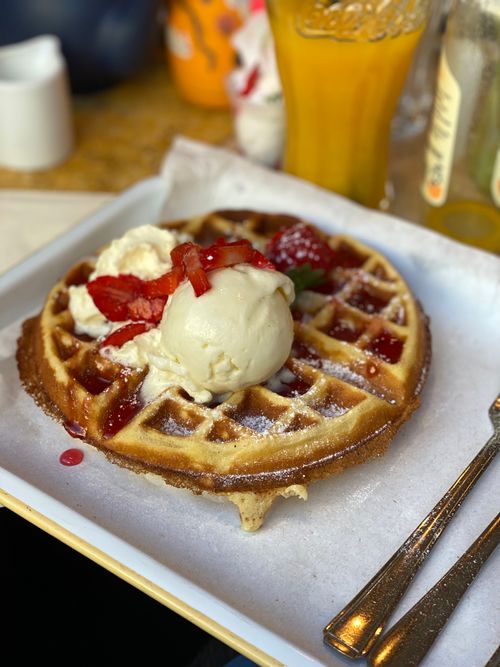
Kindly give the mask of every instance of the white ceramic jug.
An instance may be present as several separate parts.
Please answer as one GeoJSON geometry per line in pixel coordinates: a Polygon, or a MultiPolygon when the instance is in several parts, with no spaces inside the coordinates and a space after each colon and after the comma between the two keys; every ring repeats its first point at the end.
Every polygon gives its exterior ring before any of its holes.
{"type": "Polygon", "coordinates": [[[59,39],[51,35],[43,35],[26,41],[0,48],[0,166],[21,170],[39,170],[51,167],[63,161],[70,153],[73,147],[73,129],[70,105],[70,95],[65,62],[61,52],[59,39]]]}

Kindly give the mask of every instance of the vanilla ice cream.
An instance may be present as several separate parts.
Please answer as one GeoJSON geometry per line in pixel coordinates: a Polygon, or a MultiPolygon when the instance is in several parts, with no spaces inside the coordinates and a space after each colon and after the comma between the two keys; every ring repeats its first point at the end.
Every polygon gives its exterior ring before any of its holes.
{"type": "MultiPolygon", "coordinates": [[[[91,275],[90,280],[103,275],[117,276],[121,274],[132,274],[142,279],[147,280],[157,278],[171,269],[172,265],[170,253],[175,246],[189,239],[187,235],[183,235],[151,225],[144,225],[132,229],[119,238],[112,241],[99,256],[96,263],[95,269],[91,275]]],[[[75,329],[78,334],[86,334],[94,338],[107,335],[112,329],[117,328],[117,324],[108,321],[96,307],[85,285],[69,287],[69,309],[75,322],[75,329]]]]}
{"type": "Polygon", "coordinates": [[[150,401],[171,385],[181,386],[198,402],[209,402],[214,395],[232,392],[264,381],[281,368],[289,355],[293,339],[293,322],[289,306],[295,297],[293,283],[288,277],[277,271],[257,269],[247,264],[242,264],[212,272],[208,275],[212,288],[197,298],[188,280],[180,285],[168,301],[159,327],[138,336],[119,348],[111,347],[105,348],[105,354],[116,361],[134,367],[149,365],[149,371],[144,381],[142,391],[144,400],[150,401]]]}

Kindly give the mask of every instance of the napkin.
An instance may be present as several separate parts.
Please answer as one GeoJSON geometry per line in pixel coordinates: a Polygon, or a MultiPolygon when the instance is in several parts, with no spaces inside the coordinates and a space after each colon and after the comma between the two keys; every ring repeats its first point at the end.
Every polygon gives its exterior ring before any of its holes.
{"type": "MultiPolygon", "coordinates": [[[[19,324],[15,322],[0,333],[0,412],[0,484],[103,552],[177,597],[182,603],[216,622],[237,636],[287,665],[341,665],[345,663],[322,645],[321,630],[383,564],[455,480],[492,432],[486,410],[499,387],[500,259],[462,245],[404,221],[359,206],[305,182],[259,166],[229,152],[179,138],[166,158],[156,187],[164,190],[164,204],[156,219],[172,219],[218,208],[252,208],[298,214],[331,231],[351,234],[385,252],[407,280],[430,317],[434,358],[419,410],[399,432],[385,456],[310,486],[308,502],[292,499],[276,503],[261,530],[251,536],[241,532],[235,508],[151,481],[109,463],[100,453],[85,444],[84,464],[67,470],[58,464],[58,454],[75,443],[60,427],[42,414],[20,387],[13,355],[19,324]]],[[[500,554],[493,555],[424,663],[428,667],[482,667],[495,649],[499,631],[497,569],[500,554]]],[[[396,613],[396,619],[444,573],[497,512],[499,461],[495,461],[462,507],[396,613]]],[[[124,213],[123,226],[131,223],[124,213]]]]}

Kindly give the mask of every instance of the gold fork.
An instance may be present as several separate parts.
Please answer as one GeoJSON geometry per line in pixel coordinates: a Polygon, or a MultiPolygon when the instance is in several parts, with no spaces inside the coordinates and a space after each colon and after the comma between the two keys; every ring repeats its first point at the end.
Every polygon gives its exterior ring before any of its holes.
{"type": "Polygon", "coordinates": [[[358,594],[323,629],[323,637],[326,644],[352,659],[361,658],[367,654],[383,631],[388,619],[402,597],[432,548],[465,498],[496,455],[500,447],[500,393],[489,408],[489,415],[495,432],[442,498],[389,560],[358,594]]]}
{"type": "Polygon", "coordinates": [[[500,512],[463,555],[433,587],[391,628],[369,653],[368,662],[369,667],[415,667],[419,665],[433,644],[464,594],[500,541],[500,512]]]}

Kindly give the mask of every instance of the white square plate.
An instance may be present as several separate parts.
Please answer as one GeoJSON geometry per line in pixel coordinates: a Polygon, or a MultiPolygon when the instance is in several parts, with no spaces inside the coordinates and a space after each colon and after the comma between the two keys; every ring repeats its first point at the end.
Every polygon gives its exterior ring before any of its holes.
{"type": "MultiPolygon", "coordinates": [[[[398,219],[367,210],[313,186],[251,164],[235,155],[178,139],[159,176],[139,184],[0,279],[0,401],[0,501],[261,664],[297,666],[351,664],[322,645],[322,628],[381,566],[444,493],[492,433],[486,410],[500,388],[500,259],[466,247],[398,219]],[[249,208],[298,214],[333,232],[349,233],[384,252],[406,278],[432,320],[433,360],[421,407],[397,435],[387,455],[312,486],[307,503],[294,499],[276,503],[260,532],[243,534],[235,508],[151,481],[109,463],[97,450],[83,444],[84,463],[69,469],[58,464],[59,454],[76,443],[56,424],[39,411],[19,385],[14,355],[20,320],[39,308],[50,285],[78,258],[135,225],[199,213],[217,208],[249,208]]],[[[423,664],[438,667],[482,667],[496,648],[500,631],[499,553],[488,561],[423,664]]],[[[453,563],[498,511],[498,460],[491,465],[441,539],[398,610],[395,619],[416,601],[453,563]]]]}

